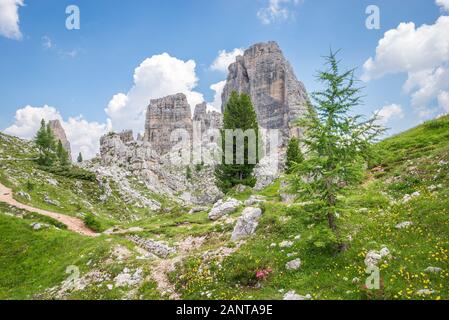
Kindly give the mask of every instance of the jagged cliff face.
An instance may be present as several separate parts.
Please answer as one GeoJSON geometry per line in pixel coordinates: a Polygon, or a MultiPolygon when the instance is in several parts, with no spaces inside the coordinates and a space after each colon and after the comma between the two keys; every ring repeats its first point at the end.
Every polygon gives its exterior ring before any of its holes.
{"type": "Polygon", "coordinates": [[[57,141],[59,141],[60,140],[64,148],[67,152],[69,156],[70,160],[71,158],[71,147],[70,143],[67,138],[65,131],[62,126],[59,120],[53,120],[49,122],[49,125],[57,141]]]}
{"type": "Polygon", "coordinates": [[[267,129],[280,129],[283,136],[288,137],[299,135],[301,131],[293,123],[297,118],[307,116],[307,95],[305,87],[296,77],[290,64],[285,58],[277,43],[275,42],[262,43],[256,44],[245,51],[244,55],[237,57],[236,62],[230,65],[227,81],[222,96],[222,111],[223,111],[232,91],[249,94],[251,98],[256,111],[260,127],[267,129]]]}
{"type": "Polygon", "coordinates": [[[148,107],[146,118],[144,142],[145,141],[149,142],[154,150],[161,155],[170,152],[174,146],[179,142],[177,141],[171,141],[171,134],[177,129],[182,129],[187,131],[190,137],[192,136],[192,121],[191,110],[185,95],[180,93],[175,95],[168,96],[160,99],[153,99],[148,107]]]}
{"type": "MultiPolygon", "coordinates": [[[[216,186],[213,173],[213,166],[205,166],[199,171],[195,171],[195,175],[189,180],[186,176],[186,165],[176,165],[171,162],[169,154],[161,155],[153,149],[151,143],[147,141],[134,140],[132,131],[126,131],[121,133],[111,133],[106,135],[101,138],[100,145],[101,163],[90,168],[89,169],[97,173],[100,177],[105,175],[118,180],[122,179],[121,175],[115,174],[124,170],[144,183],[148,189],[157,194],[163,195],[182,202],[197,204],[208,204],[213,203],[221,197],[222,195],[216,186]]],[[[190,170],[194,170],[193,165],[190,170]]]]}
{"type": "MultiPolygon", "coordinates": [[[[196,105],[192,120],[190,107],[185,95],[180,93],[151,101],[148,107],[145,122],[145,135],[134,140],[131,130],[117,134],[108,134],[101,139],[101,167],[95,169],[98,173],[111,172],[110,168],[119,167],[144,181],[149,189],[158,193],[182,199],[190,203],[204,204],[216,201],[222,195],[215,184],[213,165],[207,165],[200,171],[195,173],[192,180],[186,177],[186,165],[171,163],[171,156],[178,153],[175,146],[179,147],[179,134],[175,137],[173,133],[181,129],[188,135],[188,140],[182,142],[187,144],[195,163],[203,162],[210,164],[205,158],[212,159],[209,155],[213,154],[218,148],[219,130],[223,125],[222,113],[207,110],[207,103],[196,105]],[[200,150],[200,158],[196,155],[200,150]]],[[[279,140],[274,142],[278,146],[273,146],[265,139],[265,150],[277,150],[274,154],[262,158],[254,173],[257,179],[256,189],[261,189],[271,183],[279,174],[283,164],[287,139],[302,134],[294,123],[296,119],[307,116],[307,93],[302,83],[297,80],[289,63],[276,43],[270,42],[253,45],[229,67],[229,73],[223,93],[223,110],[232,91],[249,93],[254,105],[262,133],[268,129],[279,129],[279,140]]]]}
{"type": "Polygon", "coordinates": [[[214,111],[207,111],[207,103],[203,103],[197,105],[194,112],[193,121],[199,123],[201,126],[201,132],[203,133],[210,129],[220,129],[223,125],[223,117],[221,113],[214,111]]]}

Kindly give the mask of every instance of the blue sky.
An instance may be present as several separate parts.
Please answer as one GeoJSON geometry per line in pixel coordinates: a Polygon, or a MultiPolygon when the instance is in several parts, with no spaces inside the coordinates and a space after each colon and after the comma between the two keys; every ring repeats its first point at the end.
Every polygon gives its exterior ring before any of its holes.
{"type": "MultiPolygon", "coordinates": [[[[340,57],[344,66],[358,68],[358,75],[365,78],[365,105],[356,111],[368,114],[387,106],[386,124],[393,128],[392,133],[411,127],[426,119],[445,112],[449,96],[445,87],[436,80],[438,67],[445,74],[449,55],[442,35],[448,24],[436,22],[439,17],[447,15],[443,9],[449,9],[449,1],[445,0],[416,0],[312,0],[193,0],[189,1],[129,0],[0,0],[0,129],[28,138],[32,129],[23,114],[16,115],[17,110],[30,106],[35,113],[45,106],[52,106],[64,122],[75,142],[75,148],[86,153],[95,152],[97,135],[110,128],[107,118],[112,118],[113,129],[121,129],[126,123],[119,120],[128,112],[125,106],[139,119],[135,104],[142,102],[142,91],[154,89],[134,83],[135,69],[147,59],[157,55],[143,69],[150,73],[141,73],[149,77],[160,64],[177,74],[176,66],[183,68],[180,81],[169,79],[169,84],[194,92],[190,101],[202,99],[213,104],[215,92],[209,87],[227,78],[225,72],[211,68],[221,49],[230,52],[236,48],[246,48],[256,42],[276,40],[293,66],[296,74],[310,92],[319,88],[315,80],[316,71],[322,67],[322,56],[328,53],[330,47],[342,50],[340,57]],[[380,30],[370,30],[365,27],[365,8],[372,4],[380,7],[380,30]],[[66,30],[66,6],[76,4],[80,10],[80,30],[66,30]],[[424,64],[409,52],[422,42],[430,53],[434,47],[442,48],[440,54],[428,57],[434,63],[424,64]],[[3,22],[2,2],[18,8],[17,29],[5,29],[10,21],[3,22]],[[118,93],[117,102],[122,108],[121,112],[114,115],[104,112],[118,93]],[[388,30],[396,31],[379,50],[384,54],[376,56],[376,48],[388,30]],[[401,30],[397,27],[403,22],[414,22],[414,29],[401,30]],[[370,69],[362,67],[371,56],[374,61],[370,69]],[[429,79],[435,80],[435,87],[425,88],[429,79]],[[434,42],[423,41],[422,34],[429,38],[435,38],[434,42]],[[420,29],[423,24],[430,25],[432,30],[420,29]],[[394,43],[399,43],[405,51],[405,58],[402,51],[394,43]],[[403,89],[408,82],[410,89],[403,89]],[[90,140],[83,135],[93,136],[90,140]]],[[[170,89],[164,88],[153,91],[152,96],[170,89]]]]}

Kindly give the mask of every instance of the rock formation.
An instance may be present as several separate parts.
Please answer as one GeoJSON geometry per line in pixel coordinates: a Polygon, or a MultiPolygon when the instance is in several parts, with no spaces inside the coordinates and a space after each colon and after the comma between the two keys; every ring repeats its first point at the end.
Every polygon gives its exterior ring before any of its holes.
{"type": "Polygon", "coordinates": [[[210,129],[218,129],[222,128],[223,124],[223,117],[221,113],[214,111],[207,111],[207,105],[204,101],[202,104],[198,104],[195,108],[193,119],[194,122],[201,124],[201,132],[203,133],[210,129]]]}
{"type": "Polygon", "coordinates": [[[298,81],[289,62],[285,58],[281,50],[276,42],[268,42],[255,44],[245,51],[243,56],[238,56],[235,63],[230,65],[227,81],[222,94],[222,111],[223,111],[232,91],[249,94],[251,98],[257,114],[259,126],[265,129],[280,129],[283,138],[301,134],[293,122],[298,118],[307,116],[308,112],[306,103],[308,98],[304,85],[298,81]]]}
{"type": "Polygon", "coordinates": [[[235,63],[230,65],[228,77],[222,95],[222,112],[232,92],[245,93],[249,94],[256,112],[263,139],[264,149],[266,153],[256,167],[254,173],[257,179],[255,189],[259,190],[267,186],[277,178],[284,165],[286,144],[291,136],[301,136],[301,129],[295,124],[295,120],[308,116],[307,102],[308,98],[304,85],[297,79],[290,64],[286,59],[276,42],[255,44],[245,51],[243,56],[238,56],[235,63]],[[279,129],[277,133],[271,129],[279,129]]]}
{"type": "Polygon", "coordinates": [[[116,180],[124,179],[120,173],[124,171],[137,178],[144,183],[151,192],[184,202],[202,205],[214,203],[221,197],[221,193],[215,185],[215,181],[212,166],[204,166],[200,171],[196,171],[191,180],[186,177],[186,165],[177,165],[172,163],[168,154],[164,155],[159,154],[148,141],[140,141],[132,139],[132,132],[127,131],[122,133],[110,133],[102,137],[100,141],[100,163],[92,165],[89,169],[97,174],[97,176],[108,176],[116,180]]]}
{"type": "Polygon", "coordinates": [[[51,120],[50,122],[49,120],[49,125],[57,141],[59,141],[60,140],[64,148],[67,152],[69,156],[70,160],[71,158],[71,147],[70,143],[67,138],[65,131],[62,126],[59,120],[51,120]]]}
{"type": "MultiPolygon", "coordinates": [[[[207,103],[196,105],[192,119],[191,109],[184,94],[179,93],[158,99],[151,100],[147,110],[144,135],[134,139],[132,131],[108,134],[101,138],[101,163],[92,169],[99,175],[114,176],[114,172],[125,171],[143,181],[150,191],[168,196],[181,201],[200,205],[215,203],[222,195],[215,184],[214,163],[221,160],[219,149],[219,134],[223,124],[223,118],[221,113],[207,110],[207,103]],[[188,162],[173,162],[173,156],[188,154],[188,162]],[[195,170],[195,174],[186,175],[187,166],[195,170]],[[181,149],[188,152],[177,152],[181,149]],[[201,163],[199,167],[192,166],[201,163]]],[[[285,148],[287,139],[302,134],[293,121],[298,118],[307,116],[307,93],[302,83],[297,80],[289,63],[275,41],[253,45],[229,67],[229,73],[222,97],[224,107],[232,91],[248,93],[252,99],[257,115],[262,134],[271,129],[279,129],[279,142],[271,141],[268,136],[264,137],[265,150],[267,154],[256,167],[254,173],[257,179],[256,189],[262,189],[278,177],[283,164],[285,148]],[[272,147],[274,143],[278,143],[277,148],[272,147]]]]}
{"type": "Polygon", "coordinates": [[[144,141],[148,141],[153,149],[159,154],[163,155],[171,151],[174,146],[180,142],[181,138],[176,132],[177,129],[181,129],[188,133],[189,141],[192,136],[192,123],[191,110],[185,95],[181,93],[178,94],[172,95],[159,99],[152,100],[147,110],[144,141]]]}

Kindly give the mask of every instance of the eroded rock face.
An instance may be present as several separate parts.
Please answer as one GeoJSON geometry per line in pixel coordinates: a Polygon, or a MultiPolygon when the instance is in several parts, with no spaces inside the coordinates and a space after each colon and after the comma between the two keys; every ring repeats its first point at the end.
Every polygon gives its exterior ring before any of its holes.
{"type": "Polygon", "coordinates": [[[210,220],[217,220],[222,217],[228,214],[230,214],[236,211],[239,206],[242,205],[241,201],[232,198],[225,201],[224,202],[221,198],[218,202],[215,203],[208,216],[210,220]]]}
{"type": "Polygon", "coordinates": [[[179,143],[179,140],[171,141],[172,135],[176,129],[180,129],[185,130],[189,135],[190,140],[192,136],[192,121],[191,110],[185,95],[181,93],[172,95],[159,99],[153,99],[148,107],[146,118],[144,140],[150,143],[153,150],[162,155],[170,152],[175,145],[179,143]]]}
{"type": "Polygon", "coordinates": [[[131,132],[119,133],[110,133],[102,137],[100,143],[100,163],[86,164],[86,168],[96,173],[98,177],[106,176],[110,177],[120,185],[123,179],[123,174],[129,174],[134,176],[144,183],[149,190],[155,193],[167,196],[179,201],[201,205],[210,204],[214,203],[223,195],[216,186],[212,166],[203,166],[199,171],[192,167],[191,170],[195,170],[191,180],[186,178],[186,166],[173,164],[170,160],[169,154],[162,156],[157,153],[149,142],[143,141],[133,140],[131,132]]]}
{"type": "Polygon", "coordinates": [[[231,241],[236,241],[247,237],[251,235],[255,232],[257,227],[259,223],[259,220],[262,214],[262,210],[260,208],[248,207],[244,209],[241,217],[238,220],[231,237],[231,241]]]}
{"type": "Polygon", "coordinates": [[[201,132],[203,133],[210,129],[220,129],[223,125],[223,117],[221,113],[214,111],[207,111],[207,105],[205,102],[197,105],[194,112],[193,121],[201,124],[201,132]]]}
{"type": "Polygon", "coordinates": [[[232,91],[249,94],[251,98],[257,114],[259,124],[262,128],[269,129],[281,129],[283,137],[290,137],[294,135],[300,135],[300,130],[292,123],[298,118],[307,116],[308,112],[306,103],[308,98],[305,87],[296,77],[290,64],[285,58],[281,50],[276,42],[268,42],[255,44],[245,51],[244,55],[237,57],[236,62],[230,65],[227,81],[222,94],[222,111],[223,111],[232,91]]]}
{"type": "Polygon", "coordinates": [[[53,121],[49,121],[49,125],[57,141],[59,141],[60,140],[64,148],[67,152],[69,156],[70,160],[71,158],[71,147],[70,143],[67,138],[65,131],[62,126],[59,120],[51,120],[53,121]]]}

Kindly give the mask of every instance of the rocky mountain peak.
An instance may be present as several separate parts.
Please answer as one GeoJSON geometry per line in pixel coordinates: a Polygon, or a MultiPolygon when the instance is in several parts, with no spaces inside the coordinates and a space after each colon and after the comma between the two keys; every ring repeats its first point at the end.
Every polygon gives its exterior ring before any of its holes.
{"type": "Polygon", "coordinates": [[[62,144],[64,148],[67,152],[69,156],[70,159],[71,157],[71,147],[70,143],[67,138],[66,133],[62,126],[60,121],[58,120],[51,120],[50,122],[49,120],[49,125],[57,141],[61,141],[62,144]]]}
{"type": "Polygon", "coordinates": [[[190,105],[188,103],[185,94],[180,93],[172,95],[159,99],[153,99],[148,107],[146,117],[144,141],[150,142],[151,146],[158,154],[167,154],[177,142],[171,142],[170,140],[172,132],[177,129],[184,129],[188,131],[191,137],[192,129],[192,121],[190,105]]]}
{"type": "Polygon", "coordinates": [[[257,114],[259,125],[265,129],[279,129],[284,139],[301,133],[294,123],[297,118],[307,116],[307,102],[308,98],[306,90],[304,86],[296,77],[290,64],[284,56],[279,46],[276,42],[271,41],[266,43],[259,43],[252,46],[245,51],[243,56],[236,57],[236,62],[230,65],[227,81],[222,94],[222,110],[223,112],[232,91],[249,94],[251,98],[257,114]]]}

